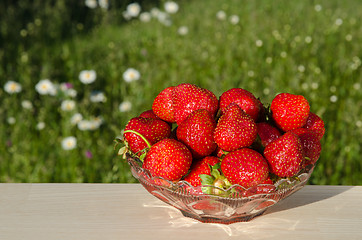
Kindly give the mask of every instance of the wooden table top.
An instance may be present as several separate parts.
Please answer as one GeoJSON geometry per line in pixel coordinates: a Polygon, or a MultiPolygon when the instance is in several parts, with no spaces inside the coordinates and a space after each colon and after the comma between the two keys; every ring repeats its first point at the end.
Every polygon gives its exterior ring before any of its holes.
{"type": "Polygon", "coordinates": [[[162,202],[150,194],[139,184],[7,184],[0,184],[0,240],[14,239],[31,240],[74,239],[78,240],[107,239],[222,239],[230,238],[247,239],[329,239],[362,239],[362,186],[320,186],[308,185],[286,199],[270,208],[262,215],[249,222],[241,222],[228,225],[203,223],[185,217],[176,209],[162,202]]]}

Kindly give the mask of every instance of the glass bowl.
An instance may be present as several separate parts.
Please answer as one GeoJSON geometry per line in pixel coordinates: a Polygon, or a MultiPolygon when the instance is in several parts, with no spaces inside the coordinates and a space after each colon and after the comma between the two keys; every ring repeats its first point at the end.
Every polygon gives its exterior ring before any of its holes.
{"type": "Polygon", "coordinates": [[[141,161],[136,157],[126,154],[126,158],[130,166],[133,175],[144,187],[151,194],[166,203],[180,210],[185,217],[189,217],[205,223],[213,223],[230,224],[236,222],[249,221],[254,218],[261,215],[270,207],[299,190],[306,184],[314,169],[314,165],[310,165],[305,168],[295,177],[288,179],[280,179],[274,185],[268,184],[263,184],[247,189],[239,185],[233,185],[227,189],[224,189],[213,186],[203,186],[195,187],[183,180],[176,182],[169,181],[159,177],[152,176],[149,171],[141,167],[141,161]],[[213,194],[205,194],[201,189],[207,187],[211,188],[213,194]]]}

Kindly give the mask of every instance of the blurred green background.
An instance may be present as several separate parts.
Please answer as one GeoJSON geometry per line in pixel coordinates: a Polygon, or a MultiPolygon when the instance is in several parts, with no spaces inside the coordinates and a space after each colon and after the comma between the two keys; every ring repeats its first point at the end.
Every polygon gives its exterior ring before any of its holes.
{"type": "Polygon", "coordinates": [[[362,74],[361,69],[362,47],[361,0],[286,1],[248,0],[212,1],[202,0],[169,2],[165,1],[76,1],[56,0],[52,1],[2,0],[0,6],[0,182],[135,182],[125,161],[117,155],[114,149],[114,140],[121,132],[128,120],[146,110],[150,109],[155,96],[166,87],[184,82],[193,83],[213,91],[216,96],[233,87],[240,87],[249,90],[265,104],[270,103],[274,96],[282,91],[305,95],[311,106],[311,110],[321,116],[326,126],[326,133],[322,141],[323,150],[309,184],[362,185],[361,145],[362,141],[362,74]],[[84,70],[93,70],[96,75],[95,81],[87,85],[80,81],[80,73],[84,70]],[[141,75],[138,79],[124,80],[123,74],[130,68],[141,75]],[[55,90],[49,94],[40,91],[38,82],[48,78],[48,85],[43,85],[43,91],[50,87],[55,90]]]}

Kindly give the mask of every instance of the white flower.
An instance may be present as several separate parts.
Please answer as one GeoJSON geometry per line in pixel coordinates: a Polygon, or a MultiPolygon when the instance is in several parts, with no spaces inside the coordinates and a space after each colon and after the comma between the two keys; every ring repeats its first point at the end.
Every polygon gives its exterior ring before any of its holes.
{"type": "Polygon", "coordinates": [[[22,90],[22,86],[18,83],[14,81],[9,81],[4,85],[4,89],[7,93],[11,94],[18,93],[22,90]]]}
{"type": "Polygon", "coordinates": [[[83,120],[79,121],[77,125],[79,130],[84,131],[91,130],[95,130],[99,128],[103,122],[103,118],[101,117],[97,117],[90,120],[83,120]]]}
{"type": "Polygon", "coordinates": [[[346,41],[351,41],[353,37],[352,36],[351,34],[347,34],[345,37],[346,41]]]}
{"type": "Polygon", "coordinates": [[[255,43],[257,47],[262,47],[263,45],[263,41],[259,39],[258,40],[257,39],[255,43]]]}
{"type": "Polygon", "coordinates": [[[77,91],[76,90],[71,88],[72,89],[67,89],[65,92],[66,95],[73,98],[77,96],[77,91]]]}
{"type": "Polygon", "coordinates": [[[97,7],[97,1],[95,0],[85,0],[85,5],[89,8],[93,9],[97,7]]]}
{"type": "Polygon", "coordinates": [[[71,100],[64,100],[63,102],[62,100],[61,106],[61,110],[66,111],[70,111],[74,110],[76,103],[75,105],[75,101],[71,100]]]}
{"type": "Polygon", "coordinates": [[[299,72],[303,73],[305,71],[305,67],[303,65],[299,65],[297,68],[299,72]]]}
{"type": "Polygon", "coordinates": [[[274,61],[273,60],[271,57],[267,57],[266,60],[267,63],[270,64],[274,61]]]}
{"type": "Polygon", "coordinates": [[[335,20],[335,25],[339,26],[343,24],[343,20],[340,18],[339,18],[335,20]]]}
{"type": "Polygon", "coordinates": [[[127,14],[132,17],[137,17],[139,14],[141,10],[141,6],[137,3],[132,3],[128,5],[126,9],[127,14]]]}
{"type": "Polygon", "coordinates": [[[140,76],[139,70],[138,72],[136,69],[132,68],[128,68],[123,74],[123,78],[126,82],[130,82],[134,81],[139,80],[140,76]]]}
{"type": "Polygon", "coordinates": [[[89,120],[82,120],[78,122],[77,125],[79,130],[84,131],[89,130],[90,128],[90,126],[91,124],[89,120]]]}
{"type": "Polygon", "coordinates": [[[217,19],[221,20],[225,20],[226,18],[226,13],[223,11],[221,10],[217,12],[216,15],[217,19]]]}
{"type": "Polygon", "coordinates": [[[66,150],[71,150],[75,148],[76,148],[77,144],[77,139],[75,137],[71,136],[64,138],[61,143],[63,149],[66,150]]]}
{"type": "Polygon", "coordinates": [[[184,35],[188,34],[188,27],[184,26],[182,26],[178,28],[178,34],[180,35],[184,35]]]}
{"type": "Polygon", "coordinates": [[[16,119],[13,117],[8,117],[7,120],[8,124],[13,125],[16,123],[16,119]]]}
{"type": "Polygon", "coordinates": [[[57,90],[56,89],[55,85],[48,79],[42,79],[44,80],[40,80],[36,85],[35,88],[38,93],[42,95],[52,95],[52,96],[56,95],[57,90]]]}
{"type": "Polygon", "coordinates": [[[235,24],[239,23],[239,19],[240,21],[239,16],[235,15],[233,15],[229,17],[231,18],[229,19],[232,24],[237,25],[235,24]]]}
{"type": "Polygon", "coordinates": [[[131,110],[132,108],[132,103],[128,101],[126,101],[122,102],[119,106],[120,113],[121,112],[127,112],[131,110]]]}
{"type": "Polygon", "coordinates": [[[36,129],[39,130],[43,130],[45,127],[45,123],[43,122],[38,122],[37,126],[36,124],[36,129]]]}
{"type": "Polygon", "coordinates": [[[330,98],[330,101],[333,103],[337,102],[338,98],[336,95],[332,95],[330,98]]]}
{"type": "Polygon", "coordinates": [[[139,17],[140,19],[140,21],[145,22],[149,22],[151,21],[151,17],[152,17],[150,13],[146,12],[142,12],[144,13],[141,13],[139,17]]]}
{"type": "Polygon", "coordinates": [[[312,37],[310,36],[306,36],[305,38],[305,42],[309,44],[310,43],[312,42],[312,37]]]}
{"type": "Polygon", "coordinates": [[[164,7],[166,12],[172,14],[176,13],[179,9],[179,7],[177,3],[172,1],[167,1],[166,3],[165,1],[164,7]]]}
{"type": "Polygon", "coordinates": [[[78,113],[75,113],[71,118],[70,120],[72,125],[77,125],[82,119],[83,121],[83,117],[82,114],[78,113]]]}
{"type": "Polygon", "coordinates": [[[107,0],[98,0],[98,3],[100,7],[104,9],[108,9],[109,7],[109,1],[107,0]]]}
{"type": "Polygon", "coordinates": [[[33,105],[31,101],[27,100],[23,100],[21,103],[21,104],[24,109],[28,109],[29,110],[33,109],[33,105]]]}
{"type": "Polygon", "coordinates": [[[99,91],[93,91],[91,92],[90,101],[93,102],[106,102],[106,98],[103,92],[99,91]]]}
{"type": "Polygon", "coordinates": [[[93,83],[96,79],[96,72],[93,70],[84,70],[80,72],[79,76],[79,80],[84,84],[89,84],[93,83]]]}
{"type": "Polygon", "coordinates": [[[318,12],[322,10],[322,6],[318,4],[314,6],[315,11],[317,11],[318,12]]]}
{"type": "Polygon", "coordinates": [[[280,54],[280,55],[282,58],[286,58],[287,57],[287,53],[284,51],[283,50],[280,54]]]}

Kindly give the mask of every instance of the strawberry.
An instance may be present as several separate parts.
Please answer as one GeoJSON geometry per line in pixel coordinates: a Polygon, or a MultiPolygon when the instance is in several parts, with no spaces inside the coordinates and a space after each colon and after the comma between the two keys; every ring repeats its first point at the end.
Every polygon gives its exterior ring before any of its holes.
{"type": "Polygon", "coordinates": [[[143,168],[149,170],[152,175],[155,176],[161,177],[167,180],[173,181],[177,181],[181,179],[188,171],[191,165],[192,161],[192,155],[186,146],[177,140],[173,139],[166,138],[156,143],[151,147],[146,156],[143,163],[143,168]]]}
{"type": "Polygon", "coordinates": [[[267,194],[275,190],[277,188],[274,186],[274,182],[271,180],[269,176],[262,182],[261,182],[257,185],[248,189],[242,193],[242,196],[247,197],[249,197],[256,194],[267,194]]]}
{"type": "Polygon", "coordinates": [[[220,162],[219,158],[212,156],[208,156],[191,164],[190,173],[186,176],[184,180],[188,182],[193,186],[196,187],[201,185],[201,180],[200,175],[202,174],[211,175],[211,167],[219,163],[220,162]]]}
{"type": "Polygon", "coordinates": [[[246,188],[252,187],[257,185],[263,182],[267,179],[269,173],[269,169],[268,164],[264,157],[256,151],[248,148],[243,148],[238,150],[228,153],[224,158],[221,163],[221,171],[229,181],[232,184],[238,184],[246,188]]]}
{"type": "Polygon", "coordinates": [[[301,95],[296,95],[288,93],[280,93],[273,99],[270,108],[272,112],[272,117],[276,124],[280,128],[285,132],[301,127],[305,125],[310,111],[310,107],[308,101],[301,95]]]}
{"type": "Polygon", "coordinates": [[[177,139],[186,145],[191,151],[195,160],[211,154],[215,150],[217,146],[213,138],[213,133],[216,126],[216,122],[207,110],[203,109],[199,109],[192,112],[185,120],[181,122],[177,129],[176,133],[177,139]]]}
{"type": "Polygon", "coordinates": [[[306,157],[305,166],[310,164],[314,164],[319,158],[321,151],[321,144],[317,134],[313,131],[305,128],[300,128],[290,131],[294,133],[300,138],[305,156],[306,157]]]}
{"type": "Polygon", "coordinates": [[[257,136],[257,129],[256,124],[251,117],[247,114],[235,103],[231,103],[225,110],[224,114],[219,118],[214,134],[214,139],[217,144],[222,150],[227,151],[233,151],[243,147],[249,146],[253,143],[257,136]]]}
{"type": "Polygon", "coordinates": [[[136,153],[140,156],[142,154],[141,151],[149,147],[155,143],[165,138],[169,137],[171,133],[171,129],[168,123],[164,122],[165,121],[150,118],[136,117],[130,120],[125,127],[124,136],[125,141],[126,141],[131,152],[136,153]]]}
{"type": "Polygon", "coordinates": [[[304,124],[303,128],[309,129],[316,133],[319,140],[321,140],[325,132],[324,122],[323,121],[317,114],[310,112],[305,125],[304,124]]]}
{"type": "Polygon", "coordinates": [[[154,113],[152,109],[150,110],[149,110],[142,112],[139,116],[139,117],[148,118],[156,119],[160,120],[160,118],[154,113]]]}
{"type": "Polygon", "coordinates": [[[260,104],[258,100],[252,93],[244,89],[240,88],[233,88],[221,94],[220,99],[220,101],[219,99],[221,112],[224,113],[226,109],[231,103],[235,103],[249,115],[251,116],[254,121],[256,121],[259,117],[260,108],[260,104]]]}
{"type": "Polygon", "coordinates": [[[287,132],[281,136],[277,139],[267,145],[264,150],[264,156],[267,160],[269,164],[271,172],[275,174],[280,177],[291,177],[297,174],[301,170],[304,159],[304,154],[301,141],[297,135],[291,132],[287,132]]]}
{"type": "Polygon", "coordinates": [[[174,89],[174,85],[166,88],[159,93],[154,100],[152,105],[152,109],[157,116],[165,121],[172,123],[174,123],[175,122],[173,104],[172,97],[174,89]]]}
{"type": "Polygon", "coordinates": [[[266,122],[256,123],[257,127],[257,131],[259,138],[260,136],[261,143],[264,147],[268,145],[268,144],[276,139],[282,135],[278,129],[272,125],[266,122]]]}
{"type": "Polygon", "coordinates": [[[212,117],[215,116],[218,109],[218,100],[216,96],[210,91],[206,89],[197,86],[193,84],[184,83],[175,87],[172,95],[175,121],[178,125],[185,119],[186,119],[189,114],[196,110],[201,109],[205,109],[209,111],[212,117]]]}

